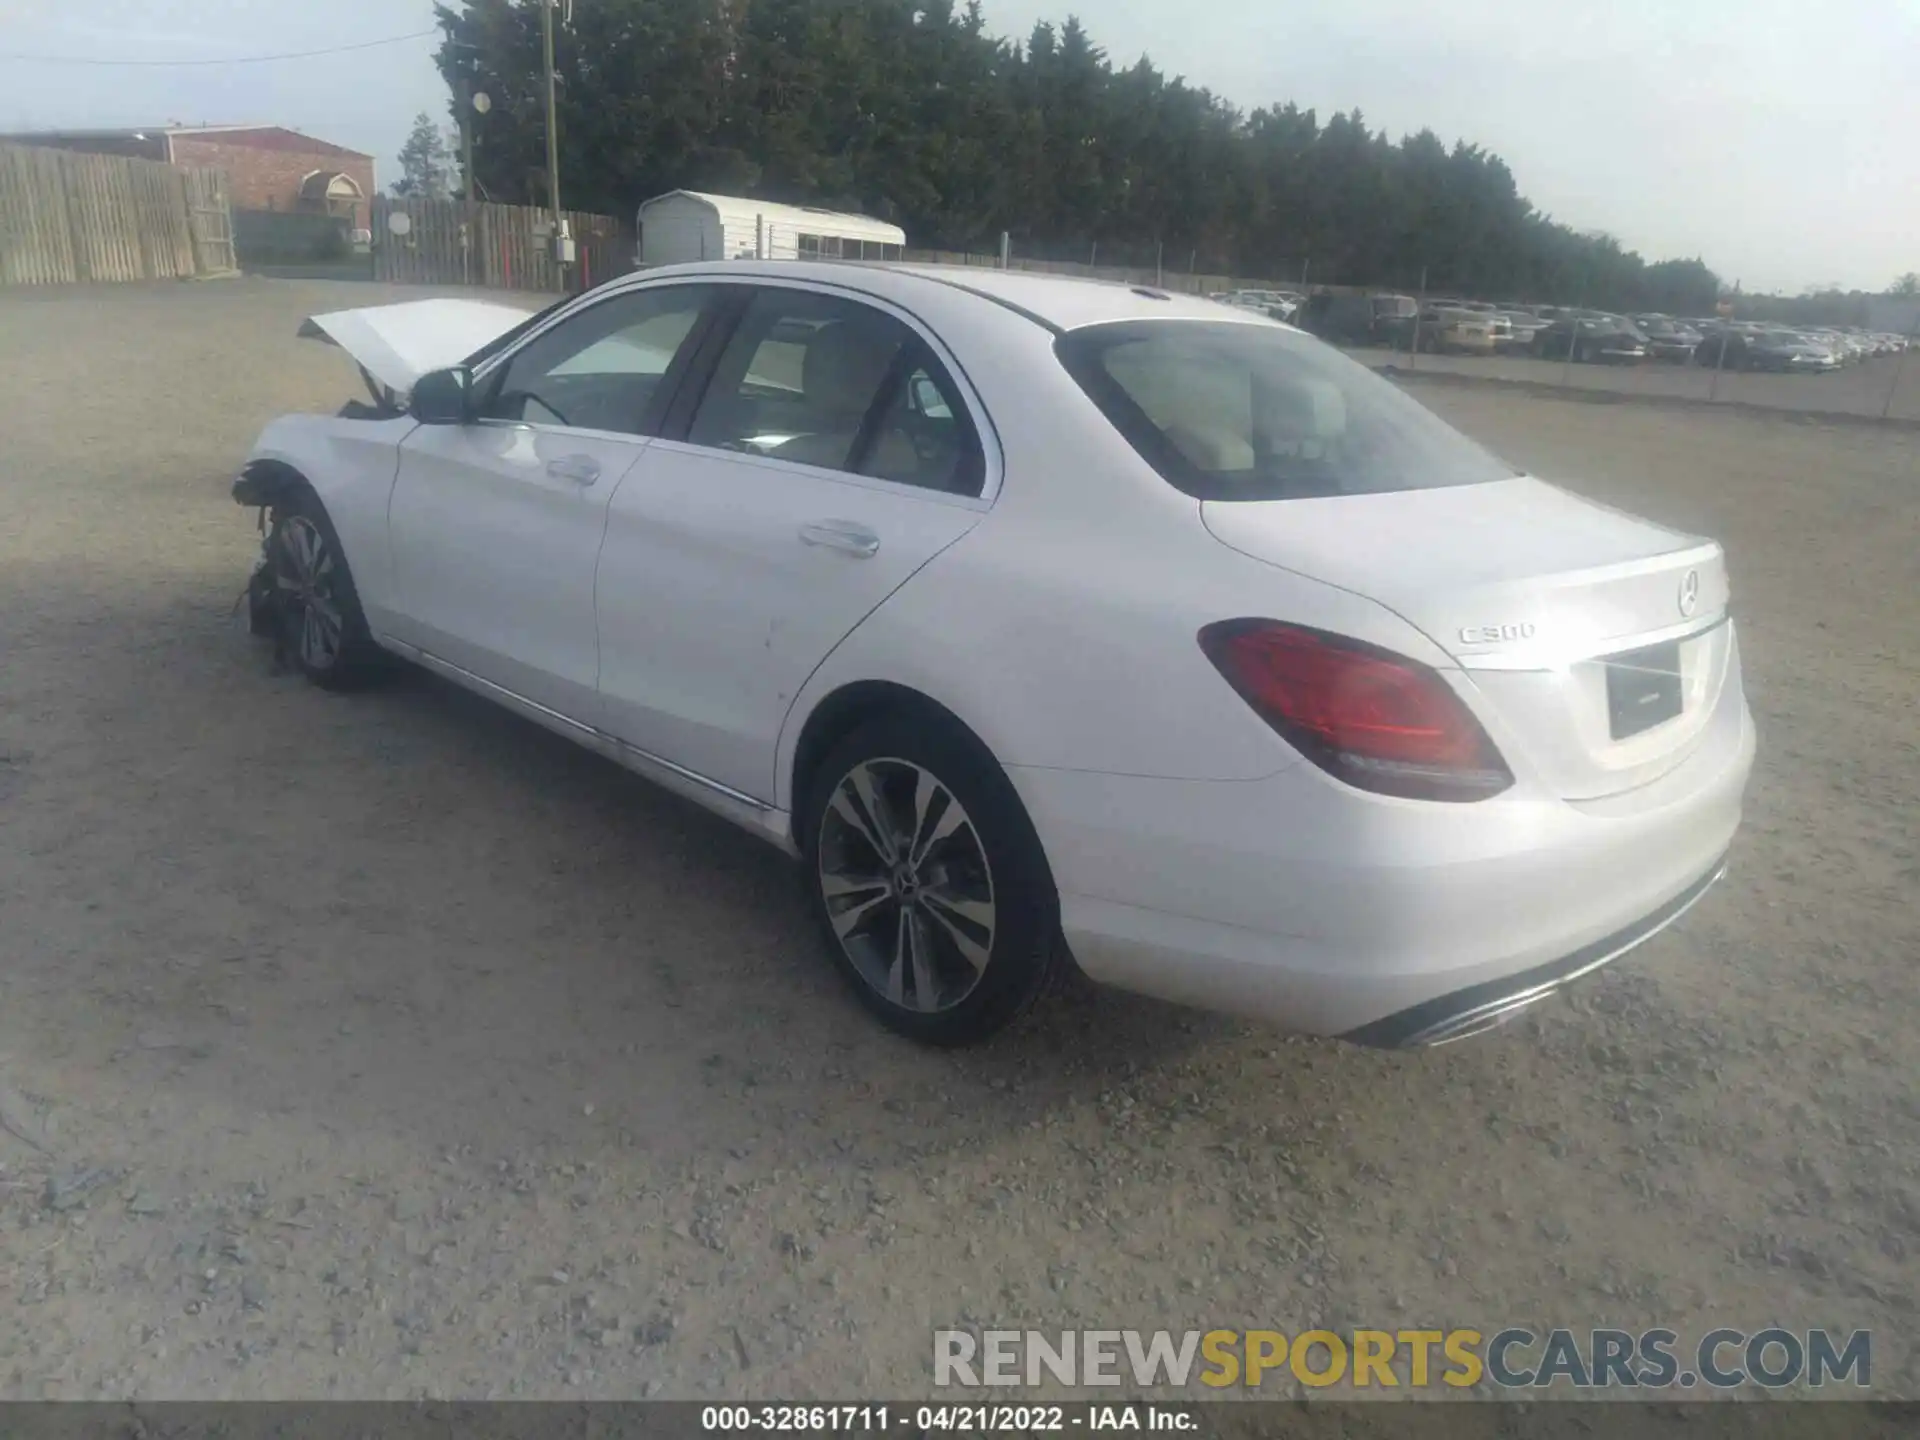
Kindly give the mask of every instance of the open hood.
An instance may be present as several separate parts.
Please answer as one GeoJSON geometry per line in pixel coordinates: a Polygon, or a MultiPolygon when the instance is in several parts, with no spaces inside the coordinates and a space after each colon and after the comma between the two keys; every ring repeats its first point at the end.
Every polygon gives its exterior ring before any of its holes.
{"type": "Polygon", "coordinates": [[[441,298],[326,313],[310,317],[302,324],[298,335],[336,344],[352,357],[371,380],[397,395],[406,395],[420,375],[456,364],[527,318],[530,312],[510,306],[476,300],[441,298]]]}

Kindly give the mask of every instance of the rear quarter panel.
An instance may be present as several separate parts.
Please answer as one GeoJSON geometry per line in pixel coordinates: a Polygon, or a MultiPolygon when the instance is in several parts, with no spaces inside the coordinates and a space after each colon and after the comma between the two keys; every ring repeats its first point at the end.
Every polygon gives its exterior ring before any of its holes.
{"type": "Polygon", "coordinates": [[[1200,521],[1199,502],[1175,490],[1148,467],[1060,367],[1045,329],[1019,321],[968,335],[942,329],[986,405],[1005,457],[1005,476],[992,510],[978,527],[914,576],[833,650],[800,691],[782,733],[776,767],[777,794],[792,796],[794,751],[808,715],[833,692],[858,681],[881,680],[914,688],[958,715],[1006,765],[1186,779],[1242,780],[1274,774],[1299,759],[1228,687],[1198,647],[1198,631],[1212,621],[1248,615],[1288,619],[1373,641],[1439,667],[1449,660],[1413,627],[1371,600],[1242,555],[1215,540],[1200,521]]]}

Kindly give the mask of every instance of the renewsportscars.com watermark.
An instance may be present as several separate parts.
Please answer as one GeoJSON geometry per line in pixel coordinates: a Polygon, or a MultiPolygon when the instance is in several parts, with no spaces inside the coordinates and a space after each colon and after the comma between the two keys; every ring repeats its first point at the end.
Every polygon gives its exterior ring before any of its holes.
{"type": "Polygon", "coordinates": [[[1290,1334],[1275,1330],[1145,1331],[938,1330],[932,1336],[935,1387],[1112,1386],[1183,1389],[1194,1383],[1214,1389],[1276,1387],[1291,1381],[1317,1388],[1344,1384],[1356,1389],[1470,1388],[1486,1382],[1499,1389],[1536,1391],[1562,1385],[1578,1389],[1731,1389],[1751,1383],[1768,1389],[1845,1384],[1864,1390],[1871,1384],[1871,1332],[1712,1329],[1688,1345],[1672,1329],[1554,1329],[1542,1335],[1518,1326],[1487,1332],[1472,1329],[1308,1330],[1290,1334]]]}

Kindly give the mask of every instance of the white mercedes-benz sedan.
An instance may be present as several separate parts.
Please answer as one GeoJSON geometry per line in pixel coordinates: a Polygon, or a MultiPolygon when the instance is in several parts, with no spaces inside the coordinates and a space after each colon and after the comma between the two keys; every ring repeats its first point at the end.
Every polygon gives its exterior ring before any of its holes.
{"type": "Polygon", "coordinates": [[[1066,962],[1113,986],[1376,1045],[1430,1045],[1486,1029],[1639,944],[1684,913],[1723,871],[1754,753],[1721,549],[1519,474],[1375,374],[1282,322],[1155,290],[997,271],[738,261],[657,269],[620,279],[533,316],[473,301],[433,300],[314,317],[302,332],[338,343],[360,364],[372,401],[268,425],[233,489],[271,523],[251,592],[255,622],[317,684],[350,688],[402,658],[473,689],[727,817],[799,858],[831,958],[883,1022],[924,1042],[967,1043],[1006,1025],[1066,962]]]}

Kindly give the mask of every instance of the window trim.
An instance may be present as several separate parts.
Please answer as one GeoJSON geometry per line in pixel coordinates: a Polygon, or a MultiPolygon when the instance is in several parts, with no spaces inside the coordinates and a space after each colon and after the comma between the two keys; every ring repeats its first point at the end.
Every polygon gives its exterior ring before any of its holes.
{"type": "MultiPolygon", "coordinates": [[[[912,314],[870,293],[827,283],[758,276],[738,279],[717,279],[711,283],[741,291],[739,299],[721,308],[712,329],[702,339],[702,351],[677,393],[656,438],[695,453],[768,464],[809,474],[879,486],[896,493],[906,493],[986,509],[998,498],[1003,470],[999,440],[970,381],[949,350],[912,314]],[[768,455],[747,455],[693,442],[687,439],[694,416],[706,398],[721,361],[759,290],[790,290],[869,307],[903,324],[925,357],[939,364],[964,408],[972,434],[972,451],[979,456],[981,487],[976,496],[768,455]]],[[[876,418],[870,411],[852,455],[864,461],[867,425],[876,418]]],[[[901,354],[913,354],[916,346],[910,343],[901,354]]]]}
{"type": "MultiPolygon", "coordinates": [[[[871,306],[901,321],[916,333],[953,380],[972,422],[985,471],[978,498],[782,461],[806,472],[884,486],[891,490],[987,510],[997,501],[1004,483],[1005,449],[1001,436],[969,373],[950,347],[917,315],[893,299],[825,278],[730,274],[709,270],[622,278],[528,316],[510,345],[497,349],[474,368],[476,389],[486,383],[500,367],[555,326],[595,305],[641,291],[685,285],[710,286],[723,293],[770,288],[794,289],[824,294],[871,306]]],[[[702,369],[690,364],[669,405],[668,418],[683,399],[696,407],[712,375],[711,364],[702,369]]],[[[652,437],[588,431],[567,427],[551,427],[556,434],[608,434],[626,440],[671,440],[665,425],[652,437]]],[[[709,337],[723,327],[730,339],[732,324],[724,301],[699,323],[711,325],[709,337]]],[[[484,421],[475,423],[542,429],[546,427],[517,422],[484,421]]],[[[976,295],[983,293],[940,278],[935,282],[976,295]]],[[[688,447],[700,454],[717,453],[702,447],[688,447]]],[[[1052,325],[1045,326],[1056,334],[1065,333],[1052,325]]]]}

